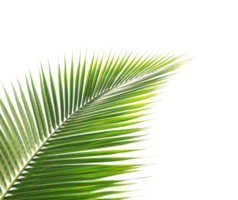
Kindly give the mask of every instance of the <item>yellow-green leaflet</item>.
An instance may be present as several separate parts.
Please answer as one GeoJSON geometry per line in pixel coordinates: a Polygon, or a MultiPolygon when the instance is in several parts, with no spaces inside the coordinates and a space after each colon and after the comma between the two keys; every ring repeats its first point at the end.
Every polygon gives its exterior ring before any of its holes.
{"type": "Polygon", "coordinates": [[[180,74],[178,70],[186,67],[197,58],[201,56],[200,54],[186,58],[184,58],[196,49],[181,49],[168,47],[164,49],[146,49],[123,45],[120,47],[99,43],[94,44],[90,53],[90,44],[86,43],[84,48],[78,47],[76,55],[74,47],[70,47],[70,56],[68,57],[66,48],[55,52],[56,62],[52,65],[50,55],[45,56],[45,61],[39,59],[37,67],[32,69],[29,65],[21,69],[24,81],[16,72],[13,77],[8,76],[9,92],[4,81],[0,77],[0,84],[4,98],[0,97],[0,200],[41,200],[112,199],[125,199],[146,198],[151,196],[139,193],[143,191],[156,190],[152,187],[145,188],[141,185],[159,181],[148,176],[141,176],[140,172],[146,171],[151,167],[160,165],[157,161],[158,155],[149,155],[153,149],[162,149],[158,146],[139,148],[130,148],[131,144],[145,143],[153,140],[153,136],[159,133],[151,131],[157,127],[156,120],[161,118],[152,116],[161,112],[155,108],[165,99],[155,98],[170,93],[172,89],[168,89],[176,76],[180,74]],[[127,174],[133,177],[126,179],[112,179],[116,177],[127,174]],[[126,153],[146,152],[146,155],[132,156],[126,153]],[[138,185],[138,189],[129,189],[134,185],[138,185]],[[140,159],[148,159],[148,162],[139,162],[140,159]],[[145,126],[146,121],[152,123],[145,126]],[[120,190],[112,190],[117,187],[120,190]],[[139,124],[143,126],[134,127],[139,124]],[[125,147],[120,149],[114,147],[125,147]],[[121,195],[119,198],[114,195],[121,195]]]}

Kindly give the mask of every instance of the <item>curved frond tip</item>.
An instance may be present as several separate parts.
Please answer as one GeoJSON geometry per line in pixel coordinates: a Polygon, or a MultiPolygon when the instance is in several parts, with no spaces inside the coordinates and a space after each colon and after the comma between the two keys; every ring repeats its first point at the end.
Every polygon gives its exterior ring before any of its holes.
{"type": "Polygon", "coordinates": [[[183,55],[164,55],[133,57],[126,53],[118,56],[112,55],[94,55],[91,60],[87,61],[80,56],[77,65],[74,65],[73,58],[69,67],[69,75],[67,71],[66,58],[62,67],[58,66],[58,76],[52,75],[50,63],[48,67],[49,77],[47,77],[42,65],[39,70],[40,88],[38,89],[31,74],[26,79],[27,89],[25,93],[19,81],[17,93],[16,86],[12,86],[15,100],[10,98],[8,92],[4,88],[7,102],[0,101],[1,110],[0,115],[0,200],[41,200],[56,199],[60,200],[73,199],[119,199],[127,199],[127,197],[119,198],[105,198],[109,195],[121,192],[111,189],[117,186],[126,185],[120,180],[102,180],[104,178],[136,171],[142,165],[128,164],[112,164],[116,161],[126,161],[135,157],[119,157],[114,155],[121,153],[125,153],[138,150],[139,149],[124,149],[118,147],[128,144],[141,141],[139,131],[145,130],[137,125],[145,120],[140,119],[148,113],[146,106],[152,102],[151,98],[157,95],[159,89],[163,87],[169,77],[173,74],[176,69],[185,63],[185,61],[178,61],[183,55]],[[100,191],[107,188],[107,191],[100,191]]]}

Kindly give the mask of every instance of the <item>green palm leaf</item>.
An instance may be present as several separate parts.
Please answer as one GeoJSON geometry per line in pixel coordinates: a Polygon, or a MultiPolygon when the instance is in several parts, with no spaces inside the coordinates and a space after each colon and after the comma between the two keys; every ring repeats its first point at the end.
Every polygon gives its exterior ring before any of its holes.
{"type": "MultiPolygon", "coordinates": [[[[176,61],[183,56],[170,55],[148,56],[143,55],[137,59],[138,55],[132,58],[130,53],[117,56],[109,54],[104,63],[104,54],[100,57],[94,54],[86,71],[86,57],[82,61],[80,55],[78,64],[74,67],[72,56],[69,78],[67,71],[66,58],[64,62],[64,70],[58,67],[58,91],[49,65],[49,82],[42,67],[39,72],[41,89],[38,93],[34,80],[30,72],[30,79],[26,77],[27,93],[24,93],[20,83],[19,88],[20,96],[13,85],[13,91],[17,107],[15,107],[6,90],[5,90],[9,111],[2,100],[0,100],[1,111],[0,116],[0,200],[53,199],[65,200],[70,199],[107,199],[102,197],[123,192],[112,189],[113,187],[127,185],[120,180],[101,180],[104,178],[136,171],[142,165],[124,164],[113,164],[113,162],[133,159],[136,157],[119,157],[115,154],[137,151],[139,149],[106,149],[110,147],[117,147],[141,141],[142,135],[138,133],[147,128],[141,128],[137,125],[144,121],[140,118],[148,114],[148,105],[154,102],[150,99],[158,94],[158,90],[162,87],[175,70],[187,61],[176,61]],[[29,103],[25,97],[29,95],[29,103]],[[108,188],[108,191],[100,191],[108,188]]],[[[127,198],[109,198],[114,200],[127,198]]]]}

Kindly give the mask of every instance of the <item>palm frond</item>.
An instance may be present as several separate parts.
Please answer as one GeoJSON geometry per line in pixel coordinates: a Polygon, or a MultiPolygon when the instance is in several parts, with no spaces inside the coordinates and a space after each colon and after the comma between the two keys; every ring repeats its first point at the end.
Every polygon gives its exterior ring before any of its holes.
{"type": "MultiPolygon", "coordinates": [[[[138,164],[113,164],[113,162],[134,159],[134,157],[119,157],[114,154],[132,152],[140,149],[106,149],[110,147],[116,147],[141,141],[142,134],[137,134],[147,128],[141,128],[137,125],[145,120],[139,118],[148,114],[148,107],[153,101],[149,99],[159,94],[158,90],[163,87],[167,80],[177,68],[187,61],[176,61],[183,55],[164,55],[147,56],[143,55],[138,58],[138,54],[131,59],[131,53],[117,56],[109,54],[104,63],[104,55],[93,55],[87,71],[86,58],[82,59],[80,54],[78,63],[75,67],[72,56],[69,76],[67,72],[66,58],[64,61],[63,72],[59,65],[58,70],[58,86],[57,88],[49,65],[49,77],[48,81],[42,66],[39,71],[40,83],[40,91],[39,93],[31,73],[26,78],[27,91],[25,94],[19,81],[19,96],[17,90],[12,86],[17,107],[14,107],[13,101],[5,89],[9,111],[2,100],[0,100],[1,111],[0,116],[0,200],[27,200],[31,199],[38,200],[56,199],[60,200],[73,199],[86,199],[91,200],[102,199],[106,196],[123,192],[110,189],[117,186],[127,185],[120,180],[101,180],[104,178],[132,172],[137,170],[142,166],[138,164]],[[108,188],[108,191],[100,191],[108,188]],[[28,95],[30,102],[26,99],[28,95]]],[[[109,198],[117,200],[126,198],[109,198]]]]}

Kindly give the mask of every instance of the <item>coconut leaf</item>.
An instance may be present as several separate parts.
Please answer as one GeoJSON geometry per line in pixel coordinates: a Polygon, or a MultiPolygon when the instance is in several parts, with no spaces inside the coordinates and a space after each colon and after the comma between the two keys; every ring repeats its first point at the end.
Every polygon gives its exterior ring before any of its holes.
{"type": "Polygon", "coordinates": [[[78,48],[78,53],[75,58],[75,48],[70,47],[70,58],[67,57],[67,49],[62,48],[62,56],[59,51],[55,52],[56,58],[56,73],[54,74],[50,56],[45,56],[45,65],[43,60],[38,60],[37,73],[37,83],[30,65],[22,69],[23,83],[18,73],[14,74],[15,83],[12,76],[7,76],[10,88],[9,92],[2,78],[0,84],[4,98],[0,98],[0,174],[1,200],[52,199],[123,199],[146,198],[151,196],[143,194],[114,197],[117,195],[151,190],[155,188],[147,188],[131,189],[125,186],[139,185],[156,182],[156,178],[152,180],[147,176],[134,176],[135,173],[146,171],[150,167],[159,165],[152,162],[137,162],[141,159],[151,159],[160,157],[153,155],[130,156],[126,153],[142,152],[161,148],[157,146],[140,148],[124,148],[128,145],[142,143],[152,140],[158,133],[149,131],[156,129],[158,117],[151,117],[161,111],[154,110],[164,99],[152,99],[167,94],[172,90],[166,88],[170,87],[174,76],[181,74],[178,70],[186,67],[201,55],[184,58],[195,50],[193,49],[186,50],[175,48],[157,49],[149,50],[132,46],[120,48],[114,45],[109,46],[100,42],[94,45],[90,57],[89,53],[90,43],[78,48]],[[111,179],[126,174],[133,174],[134,178],[122,179],[111,179]],[[135,127],[135,125],[146,123],[151,122],[148,126],[135,127]],[[114,147],[125,147],[119,149],[114,147]]]}

